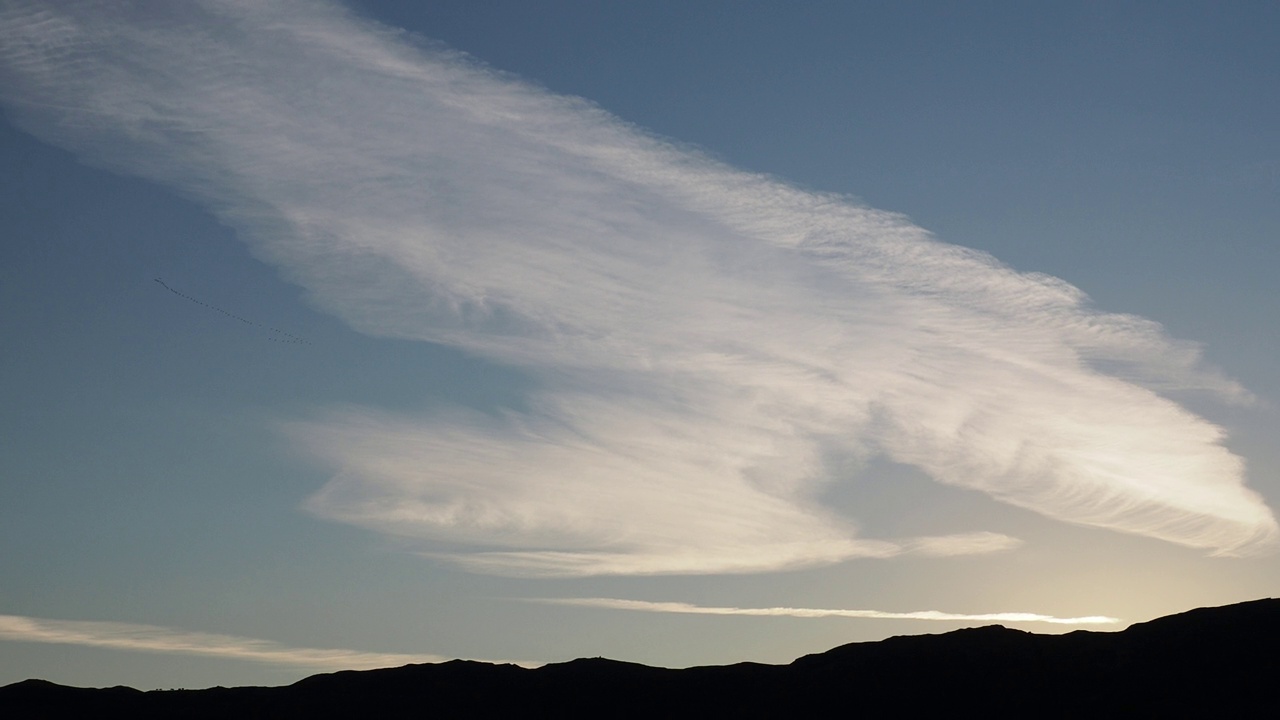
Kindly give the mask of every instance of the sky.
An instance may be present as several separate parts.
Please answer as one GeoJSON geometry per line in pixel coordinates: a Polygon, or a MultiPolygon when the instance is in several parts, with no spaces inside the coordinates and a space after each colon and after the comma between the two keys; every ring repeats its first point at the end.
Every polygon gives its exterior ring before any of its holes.
{"type": "Polygon", "coordinates": [[[1275,271],[1280,265],[1279,7],[1262,3],[852,3],[320,2],[15,2],[0,5],[0,338],[0,684],[36,677],[83,686],[185,687],[287,683],[316,672],[461,658],[535,664],[595,655],[670,667],[790,659],[841,644],[996,623],[1031,631],[1115,630],[1168,613],[1277,595],[1280,479],[1275,271]]]}

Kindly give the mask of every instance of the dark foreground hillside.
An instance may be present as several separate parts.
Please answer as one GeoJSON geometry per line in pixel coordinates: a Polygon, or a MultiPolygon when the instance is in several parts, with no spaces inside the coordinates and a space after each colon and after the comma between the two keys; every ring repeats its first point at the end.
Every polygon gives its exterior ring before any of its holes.
{"type": "Polygon", "coordinates": [[[127,688],[83,689],[30,680],[0,688],[0,714],[9,717],[496,717],[784,717],[800,715],[859,717],[983,716],[988,717],[1280,717],[1280,600],[1269,599],[1216,608],[1204,608],[1107,633],[1079,631],[1064,635],[1038,635],[996,626],[846,645],[783,665],[744,664],[671,670],[601,659],[582,659],[535,669],[462,661],[358,672],[350,671],[312,676],[289,686],[143,692],[127,688]]]}

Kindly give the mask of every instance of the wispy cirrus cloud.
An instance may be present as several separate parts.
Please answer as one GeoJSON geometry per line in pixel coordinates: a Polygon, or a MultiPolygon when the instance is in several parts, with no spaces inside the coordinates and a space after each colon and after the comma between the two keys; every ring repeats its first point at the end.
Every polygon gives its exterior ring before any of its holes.
{"type": "Polygon", "coordinates": [[[54,620],[12,615],[0,615],[0,640],[99,647],[116,650],[188,655],[242,660],[305,668],[340,669],[369,669],[419,663],[443,662],[451,659],[436,655],[364,652],[346,649],[322,649],[293,647],[265,640],[228,635],[185,631],[166,627],[119,622],[54,620]]]}
{"type": "Polygon", "coordinates": [[[678,602],[657,602],[607,598],[536,598],[529,601],[540,603],[659,613],[772,617],[818,618],[835,617],[865,619],[918,620],[974,622],[1032,622],[1073,625],[1118,624],[1121,620],[1106,616],[1058,617],[1034,613],[1012,612],[968,614],[933,611],[895,612],[867,610],[778,607],[751,608],[702,606],[678,602]]]}
{"type": "Polygon", "coordinates": [[[828,458],[885,456],[920,468],[941,483],[968,488],[1057,520],[1144,535],[1225,555],[1273,548],[1278,528],[1270,509],[1245,485],[1244,462],[1223,446],[1223,431],[1160,393],[1194,388],[1243,402],[1249,393],[1202,364],[1197,346],[1171,339],[1152,321],[1097,311],[1079,290],[1056,278],[1012,271],[987,255],[939,242],[904,218],[737,170],[647,135],[583,101],[552,94],[324,3],[203,1],[174,6],[13,4],[0,18],[0,98],[29,130],[109,168],[158,180],[201,200],[328,311],[370,335],[443,343],[526,372],[540,381],[526,413],[400,417],[371,408],[336,408],[287,430],[337,473],[306,505],[316,515],[397,535],[495,548],[445,555],[477,571],[553,575],[750,572],[917,551],[937,555],[1009,549],[1017,540],[984,531],[931,538],[871,539],[819,502],[823,485],[849,480],[831,471],[828,458]]]}

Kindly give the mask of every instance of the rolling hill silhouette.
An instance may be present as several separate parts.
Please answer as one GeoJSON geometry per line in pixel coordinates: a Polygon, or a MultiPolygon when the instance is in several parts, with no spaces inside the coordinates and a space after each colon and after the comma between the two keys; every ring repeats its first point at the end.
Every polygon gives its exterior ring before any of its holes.
{"type": "Polygon", "coordinates": [[[537,669],[463,661],[315,675],[288,686],[142,692],[131,688],[83,689],[32,679],[0,688],[0,708],[10,717],[128,716],[133,717],[319,717],[341,716],[548,717],[789,717],[809,715],[867,717],[973,716],[994,717],[1280,717],[1280,599],[1266,599],[1220,607],[1199,609],[1134,625],[1121,632],[1076,631],[1065,635],[1041,635],[995,626],[845,645],[780,666],[749,663],[674,670],[597,658],[547,665],[537,669]]]}

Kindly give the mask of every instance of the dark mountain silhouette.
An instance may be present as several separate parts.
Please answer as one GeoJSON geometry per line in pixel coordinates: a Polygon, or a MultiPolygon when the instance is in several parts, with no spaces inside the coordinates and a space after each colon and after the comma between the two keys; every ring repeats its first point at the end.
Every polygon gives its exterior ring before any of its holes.
{"type": "Polygon", "coordinates": [[[994,626],[852,644],[797,659],[789,665],[740,664],[672,670],[598,658],[548,665],[537,669],[463,661],[315,675],[288,686],[142,692],[130,688],[82,689],[32,679],[0,688],[0,711],[8,717],[402,717],[784,717],[808,715],[866,717],[976,716],[989,717],[1280,717],[1280,599],[1266,599],[1222,607],[1204,608],[1131,626],[1122,632],[1078,631],[1063,635],[1041,635],[994,626]]]}

